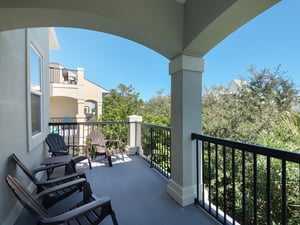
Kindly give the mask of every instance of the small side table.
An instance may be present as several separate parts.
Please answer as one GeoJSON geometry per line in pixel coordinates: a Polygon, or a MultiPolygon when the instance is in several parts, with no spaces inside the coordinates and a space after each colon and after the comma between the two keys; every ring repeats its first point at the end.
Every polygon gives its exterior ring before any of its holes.
{"type": "MultiPolygon", "coordinates": [[[[50,165],[54,164],[65,163],[69,164],[70,167],[73,171],[74,172],[76,171],[74,167],[76,166],[74,165],[76,164],[72,163],[72,159],[73,159],[71,155],[65,155],[63,156],[57,156],[45,158],[40,164],[43,165],[50,165]]],[[[47,169],[47,177],[49,180],[50,175],[53,171],[53,169],[47,169]]],[[[66,168],[67,170],[67,167],[66,168]]]]}

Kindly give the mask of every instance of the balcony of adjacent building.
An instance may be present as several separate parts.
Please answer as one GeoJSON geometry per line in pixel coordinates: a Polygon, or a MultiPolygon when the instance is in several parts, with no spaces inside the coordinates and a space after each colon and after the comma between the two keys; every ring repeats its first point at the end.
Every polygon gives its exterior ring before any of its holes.
{"type": "Polygon", "coordinates": [[[69,69],[65,68],[59,64],[55,63],[51,63],[49,68],[50,80],[50,84],[58,84],[73,85],[77,85],[78,83],[78,70],[69,69]]]}
{"type": "Polygon", "coordinates": [[[49,68],[50,94],[50,121],[55,122],[78,122],[87,121],[93,118],[100,118],[102,113],[102,98],[108,91],[97,84],[93,82],[86,79],[84,75],[84,68],[68,69],[57,63],[51,63],[49,68]]]}

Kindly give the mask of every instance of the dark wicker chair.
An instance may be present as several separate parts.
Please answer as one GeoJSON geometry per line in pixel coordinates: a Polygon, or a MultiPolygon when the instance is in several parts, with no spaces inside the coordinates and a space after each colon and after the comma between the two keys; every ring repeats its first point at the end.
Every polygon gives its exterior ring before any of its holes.
{"type": "Polygon", "coordinates": [[[36,217],[38,224],[42,225],[71,224],[88,224],[95,225],[100,223],[105,218],[110,215],[112,219],[114,225],[118,225],[117,220],[111,206],[110,199],[107,197],[97,198],[91,195],[89,186],[87,182],[83,189],[84,198],[84,202],[73,207],[69,211],[61,212],[57,215],[50,215],[49,211],[40,203],[39,198],[43,197],[44,194],[50,194],[51,192],[55,192],[60,191],[62,187],[64,188],[70,184],[68,183],[44,191],[35,196],[30,193],[15,177],[9,175],[6,177],[6,181],[9,187],[20,202],[28,211],[36,217]],[[88,193],[86,195],[86,189],[88,193]]]}
{"type": "Polygon", "coordinates": [[[59,192],[44,196],[42,203],[44,207],[48,208],[55,204],[57,202],[69,196],[75,192],[77,191],[81,191],[82,190],[82,180],[85,180],[86,177],[84,173],[75,173],[61,177],[45,181],[37,179],[35,175],[36,173],[59,167],[65,167],[66,163],[52,165],[50,166],[41,167],[33,170],[29,170],[18,158],[15,154],[11,154],[11,158],[22,170],[32,182],[36,185],[37,189],[37,193],[39,193],[55,186],[69,182],[75,180],[81,180],[81,182],[75,183],[74,185],[67,188],[59,192]]]}
{"type": "MultiPolygon", "coordinates": [[[[71,145],[67,146],[65,143],[64,139],[61,135],[53,133],[50,134],[49,133],[46,139],[46,143],[48,146],[49,150],[48,151],[54,156],[70,155],[69,148],[72,147],[73,147],[73,151],[72,156],[73,154],[73,160],[72,160],[74,163],[75,164],[84,160],[87,159],[89,164],[89,168],[91,169],[92,168],[90,158],[87,150],[88,149],[83,146],[75,145],[71,145]],[[74,157],[74,147],[83,147],[85,156],[78,156],[74,157]]],[[[76,167],[74,164],[74,170],[76,167]]]]}

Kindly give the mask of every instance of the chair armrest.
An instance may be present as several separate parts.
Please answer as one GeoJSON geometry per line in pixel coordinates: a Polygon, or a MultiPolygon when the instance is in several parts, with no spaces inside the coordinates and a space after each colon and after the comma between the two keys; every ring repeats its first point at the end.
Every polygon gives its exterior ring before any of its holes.
{"type": "Polygon", "coordinates": [[[113,140],[107,139],[109,140],[105,140],[105,144],[110,143],[116,143],[117,145],[115,150],[119,150],[123,148],[121,148],[122,144],[122,141],[120,140],[113,140]]]}
{"type": "Polygon", "coordinates": [[[92,210],[110,203],[110,199],[107,197],[102,197],[83,205],[79,206],[79,207],[56,216],[47,218],[43,217],[39,219],[40,224],[51,225],[58,224],[62,224],[88,212],[92,210]]]}
{"type": "Polygon", "coordinates": [[[66,146],[69,148],[67,149],[72,148],[73,148],[74,151],[74,148],[83,148],[88,146],[85,144],[71,144],[66,146]]]}
{"type": "Polygon", "coordinates": [[[68,155],[69,153],[69,148],[66,150],[49,150],[50,153],[53,153],[64,154],[68,155]]]}
{"type": "Polygon", "coordinates": [[[69,155],[70,153],[70,148],[72,148],[72,155],[74,158],[75,153],[74,155],[75,151],[74,153],[75,149],[75,147],[81,147],[81,145],[74,144],[71,144],[67,145],[67,147],[68,151],[67,149],[69,155]]]}
{"type": "Polygon", "coordinates": [[[92,146],[98,146],[105,147],[105,145],[101,145],[97,143],[91,143],[92,146]]]}
{"type": "Polygon", "coordinates": [[[47,170],[53,169],[58,167],[67,166],[65,165],[70,165],[70,163],[68,162],[65,162],[61,163],[53,164],[41,167],[31,170],[31,172],[35,174],[36,173],[41,172],[47,170]]]}
{"type": "Polygon", "coordinates": [[[59,182],[62,182],[67,181],[72,179],[81,178],[86,178],[86,176],[84,172],[78,172],[76,173],[75,173],[61,177],[56,178],[44,181],[39,181],[35,183],[38,186],[43,186],[41,185],[49,186],[59,182]]]}
{"type": "Polygon", "coordinates": [[[58,185],[54,186],[55,187],[48,188],[41,192],[36,195],[36,198],[39,199],[40,199],[46,195],[47,195],[54,192],[65,189],[66,188],[71,187],[77,185],[82,185],[82,183],[86,182],[86,180],[85,178],[82,178],[78,179],[71,181],[58,185]]]}
{"type": "Polygon", "coordinates": [[[122,142],[119,140],[113,140],[107,139],[109,140],[105,140],[105,142],[122,142]]]}

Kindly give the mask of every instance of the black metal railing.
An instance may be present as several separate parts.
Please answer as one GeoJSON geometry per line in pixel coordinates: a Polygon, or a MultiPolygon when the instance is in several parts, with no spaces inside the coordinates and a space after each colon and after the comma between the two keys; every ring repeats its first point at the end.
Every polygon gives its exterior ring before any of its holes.
{"type": "Polygon", "coordinates": [[[87,137],[90,132],[95,129],[101,130],[106,139],[121,140],[123,144],[127,144],[128,132],[128,122],[67,122],[63,123],[59,122],[54,123],[50,122],[49,125],[50,133],[57,133],[64,137],[65,141],[67,145],[88,145],[87,137]]]}
{"type": "MultiPolygon", "coordinates": [[[[128,144],[129,128],[130,122],[71,122],[50,122],[49,125],[50,133],[57,133],[64,137],[65,141],[67,145],[89,145],[87,137],[91,130],[98,129],[102,131],[106,139],[114,139],[121,140],[123,144],[128,144]]],[[[168,178],[170,178],[171,174],[171,128],[141,123],[141,146],[143,150],[143,155],[141,155],[149,164],[152,167],[168,178]]],[[[135,124],[136,130],[140,123],[133,122],[135,124]]],[[[135,134],[140,133],[135,130],[135,134]]]]}
{"type": "Polygon", "coordinates": [[[145,159],[149,162],[151,166],[157,170],[162,174],[168,178],[172,177],[171,176],[171,127],[166,127],[147,124],[142,124],[142,144],[143,152],[145,159]]]}
{"type": "Polygon", "coordinates": [[[78,80],[78,77],[77,70],[65,69],[66,68],[60,69],[62,68],[49,67],[50,81],[50,83],[67,84],[77,84],[78,80]]]}
{"type": "Polygon", "coordinates": [[[197,197],[195,202],[211,214],[223,224],[299,224],[300,218],[300,153],[286,151],[242,143],[196,134],[192,133],[192,139],[196,140],[197,168],[197,197]],[[202,171],[199,175],[198,171],[202,171]]]}
{"type": "Polygon", "coordinates": [[[77,118],[75,117],[51,117],[50,119],[50,123],[68,123],[73,122],[73,123],[77,121],[77,118]]]}

